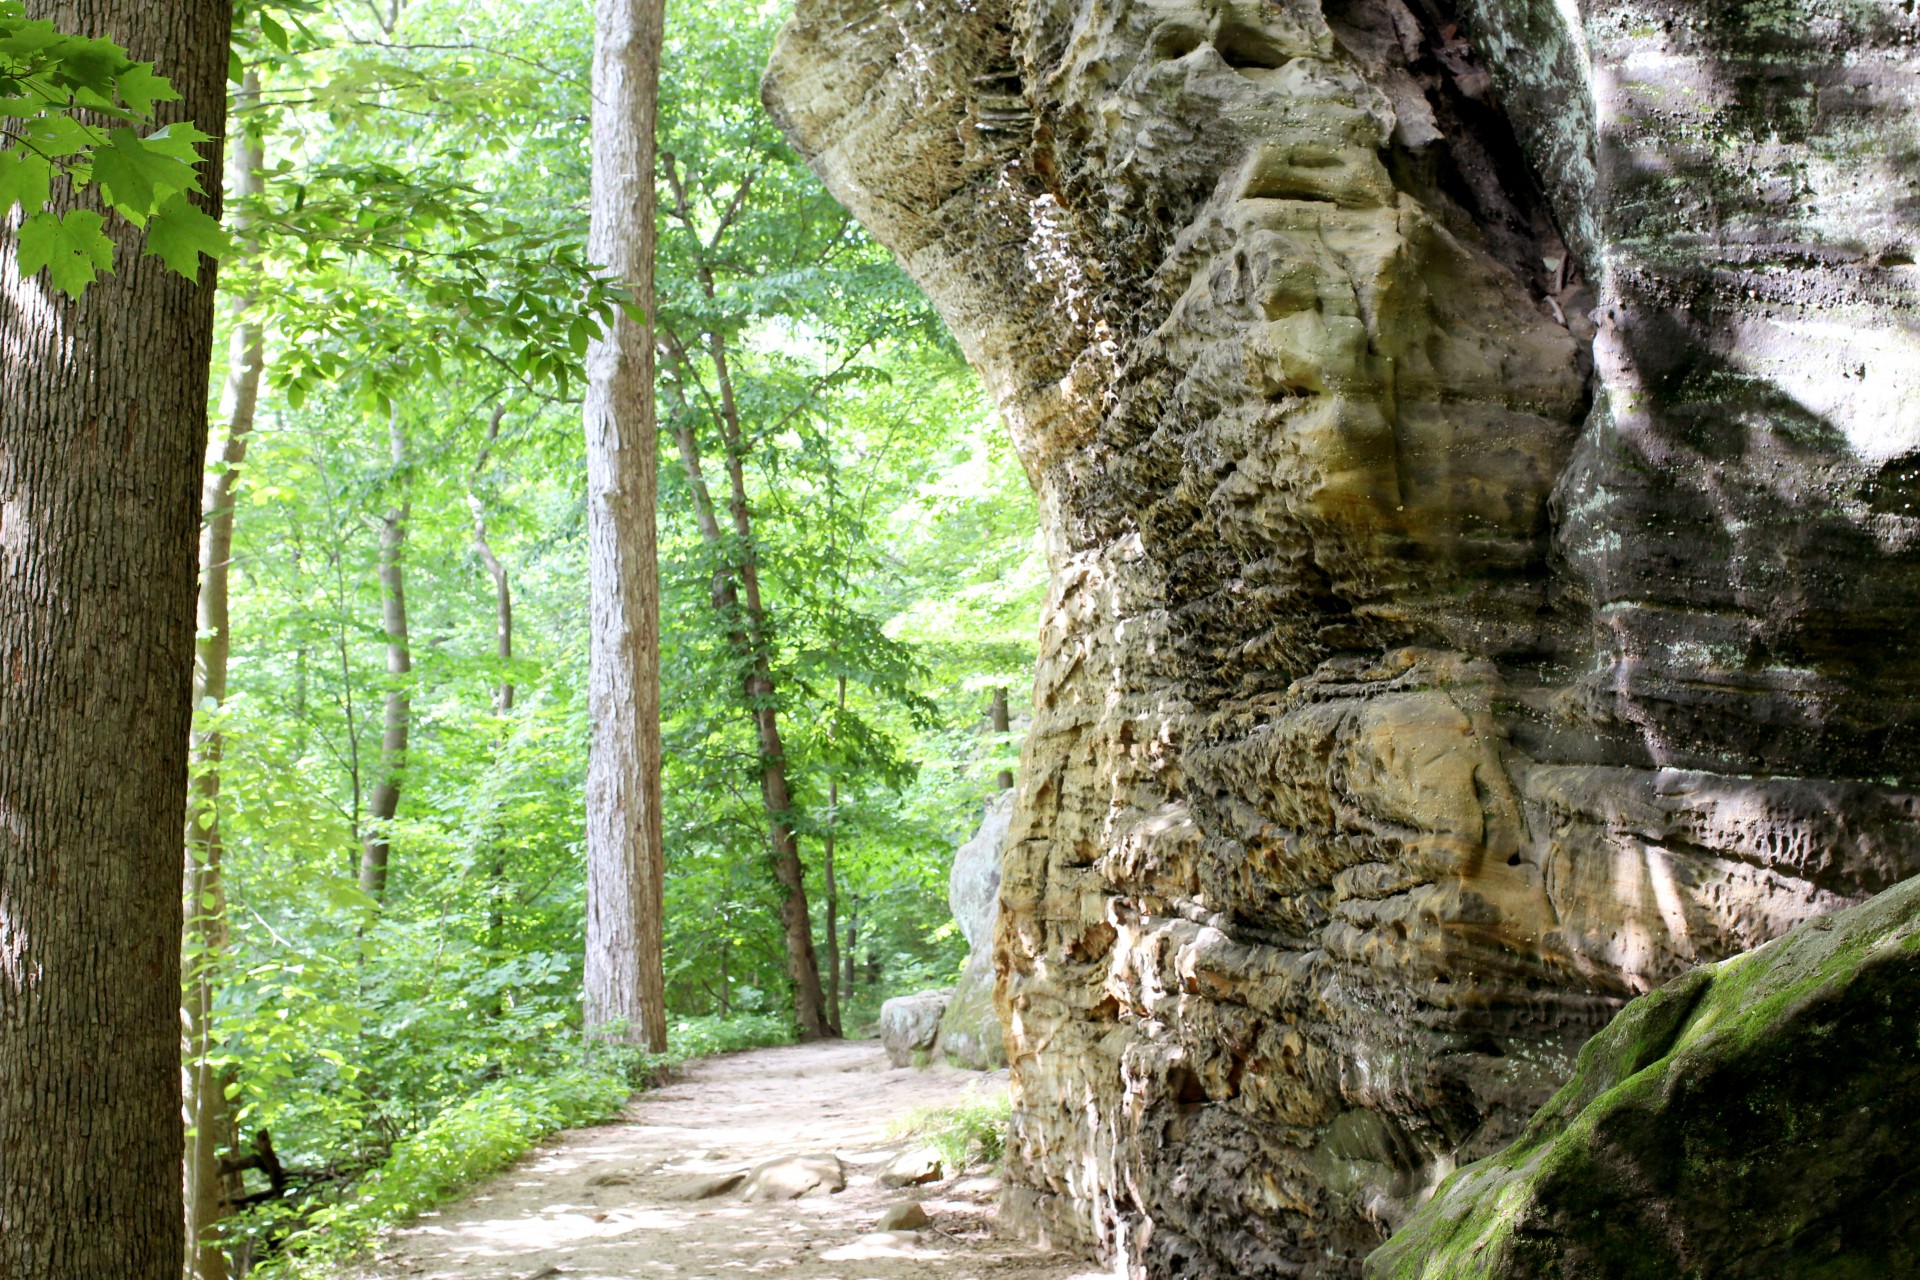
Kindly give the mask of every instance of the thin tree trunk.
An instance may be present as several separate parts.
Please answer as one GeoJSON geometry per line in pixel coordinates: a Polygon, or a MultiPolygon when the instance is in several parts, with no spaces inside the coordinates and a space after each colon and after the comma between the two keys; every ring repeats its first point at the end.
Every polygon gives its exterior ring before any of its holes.
{"type": "MultiPolygon", "coordinates": [[[[496,653],[504,668],[513,659],[513,600],[507,571],[491,546],[486,521],[486,508],[479,491],[482,476],[498,438],[499,429],[506,412],[505,405],[496,409],[489,423],[486,439],[472,472],[467,497],[473,527],[474,545],[494,584],[496,601],[496,653]]],[[[496,715],[505,716],[514,706],[515,686],[505,674],[495,689],[494,708],[496,715]]]]}
{"type": "MultiPolygon", "coordinates": [[[[116,221],[115,269],[76,303],[54,293],[43,276],[19,277],[10,222],[0,221],[0,816],[0,1279],[13,1280],[180,1280],[184,1258],[180,1049],[182,834],[187,792],[201,478],[205,460],[215,281],[204,265],[197,283],[173,275],[116,221]]],[[[28,14],[88,35],[111,35],[170,78],[182,101],[162,105],[160,124],[189,119],[216,138],[224,134],[230,5],[222,0],[29,0],[28,14]]],[[[208,191],[220,191],[221,156],[214,154],[202,174],[208,191]]]]}
{"type": "MultiPolygon", "coordinates": [[[[767,617],[761,590],[744,475],[744,437],[725,336],[714,330],[705,336],[720,399],[713,413],[722,434],[730,488],[729,510],[738,556],[721,558],[739,582],[716,580],[713,600],[726,618],[743,620],[734,625],[735,639],[747,661],[743,692],[755,723],[761,761],[761,782],[775,874],[784,891],[781,914],[802,1039],[818,1039],[833,1035],[814,945],[802,862],[792,820],[792,800],[775,703],[767,617]]],[[[751,173],[741,182],[710,236],[703,238],[673,155],[662,156],[662,168],[674,197],[674,213],[694,245],[696,277],[708,301],[717,301],[717,284],[706,255],[717,249],[743,208],[756,178],[751,173]]],[[[675,432],[681,455],[695,489],[696,511],[704,536],[717,552],[725,549],[716,510],[700,466],[697,440],[688,424],[675,432]]],[[[692,374],[692,363],[681,348],[679,362],[692,374]]]]}
{"type": "Polygon", "coordinates": [[[843,986],[848,1000],[852,1001],[856,975],[856,959],[858,932],[858,921],[857,912],[850,908],[847,913],[843,986]]]}
{"type": "MultiPolygon", "coordinates": [[[[994,688],[990,708],[992,728],[997,735],[1007,735],[1010,731],[1010,722],[1007,687],[994,688]]],[[[1002,769],[997,776],[998,789],[1003,792],[1013,787],[1015,781],[1013,771],[1002,769]]]]}
{"type": "MultiPolygon", "coordinates": [[[[829,1025],[836,1036],[845,1035],[841,1012],[840,953],[838,934],[838,894],[835,861],[839,799],[839,781],[837,769],[830,775],[828,812],[822,859],[825,888],[826,1004],[829,1025]]],[[[843,674],[838,680],[837,709],[843,716],[846,708],[847,681],[843,674]]]]}
{"type": "Polygon", "coordinates": [[[655,517],[657,454],[652,335],[656,125],[665,0],[598,0],[593,77],[593,163],[590,256],[630,289],[641,321],[621,314],[589,349],[585,425],[588,465],[588,532],[591,608],[590,708],[594,727],[586,796],[588,888],[585,970],[586,1022],[590,1035],[612,1036],[659,1051],[666,1049],[663,902],[664,859],[660,782],[658,565],[655,517]]]}
{"type": "MultiPolygon", "coordinates": [[[[491,545],[486,520],[486,507],[479,488],[506,412],[505,405],[497,407],[489,422],[486,437],[470,476],[467,501],[472,520],[475,547],[494,584],[496,608],[496,654],[504,670],[494,694],[494,714],[504,718],[513,708],[516,689],[505,669],[513,657],[513,599],[507,571],[491,545]]],[[[501,945],[504,926],[503,902],[507,869],[504,856],[497,841],[489,872],[489,897],[487,944],[492,948],[501,945]]]]}
{"type": "MultiPolygon", "coordinates": [[[[379,577],[382,589],[382,619],[386,640],[388,687],[385,695],[379,776],[370,798],[359,878],[360,890],[377,900],[383,899],[387,889],[391,847],[391,823],[397,813],[410,730],[410,697],[407,680],[412,669],[404,581],[404,551],[411,502],[404,499],[383,518],[380,536],[379,577]]],[[[400,484],[408,484],[403,470],[407,464],[406,440],[396,411],[389,416],[390,451],[395,468],[401,471],[400,484]]]]}
{"type": "MultiPolygon", "coordinates": [[[[774,698],[775,686],[764,638],[764,612],[759,607],[757,572],[752,570],[750,517],[745,504],[744,477],[736,463],[728,468],[734,484],[732,515],[740,550],[737,563],[731,560],[691,426],[683,423],[674,433],[694,501],[696,518],[704,539],[722,560],[711,590],[712,603],[729,627],[729,644],[747,660],[742,692],[754,721],[759,749],[763,807],[767,818],[774,872],[783,890],[781,913],[790,977],[795,986],[796,1016],[804,1040],[832,1036],[811,930],[811,921],[797,839],[792,824],[790,790],[774,698]],[[748,586],[744,606],[735,578],[748,586]]],[[[728,386],[723,343],[720,368],[723,388],[728,386]]]]}
{"type": "MultiPolygon", "coordinates": [[[[222,1080],[212,1065],[211,1012],[228,933],[219,816],[223,736],[217,724],[194,737],[192,754],[197,771],[189,795],[186,831],[185,905],[186,922],[184,1024],[188,1043],[184,1077],[188,1139],[184,1168],[186,1211],[186,1280],[228,1280],[228,1257],[218,1238],[217,1226],[230,1213],[238,1192],[235,1178],[222,1172],[219,1153],[232,1142],[231,1119],[222,1080]]],[[[252,296],[233,300],[234,325],[221,409],[228,430],[216,464],[208,469],[203,486],[198,628],[193,705],[211,714],[226,704],[230,650],[229,575],[235,525],[235,496],[255,419],[264,361],[263,333],[252,296]]],[[[241,131],[232,143],[232,190],[238,202],[258,195],[262,188],[264,161],[259,138],[241,131]]],[[[240,105],[258,99],[258,72],[249,71],[236,100],[240,105]]],[[[238,240],[246,239],[246,215],[238,212],[230,221],[238,240]]]]}

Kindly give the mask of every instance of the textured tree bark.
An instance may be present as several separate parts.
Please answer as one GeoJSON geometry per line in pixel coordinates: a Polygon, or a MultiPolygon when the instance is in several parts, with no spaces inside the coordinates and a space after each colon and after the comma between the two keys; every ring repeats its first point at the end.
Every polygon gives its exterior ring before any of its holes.
{"type": "MultiPolygon", "coordinates": [[[[15,270],[13,231],[0,228],[0,720],[0,1278],[7,1280],[179,1280],[183,1263],[179,1039],[181,847],[190,723],[199,488],[207,436],[206,384],[212,337],[214,279],[204,267],[197,284],[171,274],[121,225],[114,269],[75,304],[15,270]]],[[[170,78],[183,98],[160,108],[163,121],[189,119],[217,138],[225,125],[229,5],[213,0],[156,0],[138,5],[97,0],[34,0],[28,12],[88,35],[111,35],[170,78]]],[[[217,152],[204,175],[209,191],[220,190],[217,152]]]]}
{"type": "MultiPolygon", "coordinates": [[[[391,847],[391,824],[397,812],[410,731],[410,697],[407,680],[412,668],[404,580],[404,552],[411,500],[405,500],[387,512],[381,527],[379,573],[382,590],[382,622],[386,636],[388,685],[385,695],[379,776],[370,799],[359,880],[360,890],[376,899],[383,899],[387,888],[391,847]]],[[[390,452],[396,470],[407,464],[406,440],[396,413],[390,420],[390,452]]]]}
{"type": "MultiPolygon", "coordinates": [[[[196,770],[189,795],[186,831],[185,905],[186,921],[184,1023],[187,1039],[184,1118],[189,1133],[184,1167],[187,1251],[186,1280],[228,1280],[228,1261],[215,1230],[231,1209],[237,1188],[220,1167],[220,1150],[232,1144],[231,1121],[222,1081],[211,1065],[210,1012],[228,934],[218,807],[223,736],[217,725],[193,736],[192,756],[196,770]]],[[[264,340],[252,297],[236,297],[228,370],[221,407],[228,431],[216,465],[209,468],[203,485],[198,631],[193,700],[195,708],[216,711],[226,703],[230,649],[229,576],[235,521],[235,496],[255,419],[264,360],[264,340]]],[[[264,162],[259,139],[242,133],[232,142],[232,191],[237,202],[260,194],[264,162]]],[[[259,97],[258,73],[249,72],[237,100],[243,104],[259,97]]],[[[245,215],[229,219],[237,238],[245,239],[245,215]]]]}
{"type": "Polygon", "coordinates": [[[593,178],[590,256],[630,289],[643,320],[621,315],[589,350],[585,426],[588,462],[588,530],[591,603],[591,712],[594,726],[587,787],[588,900],[585,976],[587,1030],[660,1050],[665,1049],[665,985],[662,955],[664,858],[660,795],[658,567],[655,516],[657,457],[652,327],[657,93],[664,20],[664,0],[599,0],[593,76],[593,178]]]}

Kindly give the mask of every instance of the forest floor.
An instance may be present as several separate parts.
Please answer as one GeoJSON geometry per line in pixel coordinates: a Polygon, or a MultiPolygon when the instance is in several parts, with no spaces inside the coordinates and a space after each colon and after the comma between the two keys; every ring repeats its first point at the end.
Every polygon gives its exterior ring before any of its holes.
{"type": "Polygon", "coordinates": [[[559,1135],[470,1196],[391,1234],[361,1280],[717,1280],[766,1275],[809,1280],[898,1280],[934,1276],[954,1280],[1100,1280],[1091,1263],[1065,1254],[1047,1254],[995,1230],[998,1179],[977,1168],[921,1186],[893,1189],[879,1181],[891,1159],[919,1145],[898,1132],[902,1121],[916,1111],[964,1102],[972,1085],[1004,1080],[946,1068],[891,1069],[878,1043],[872,1041],[763,1049],[698,1061],[664,1087],[636,1096],[623,1122],[559,1135]],[[845,1189],[781,1201],[747,1201],[733,1179],[773,1160],[830,1154],[844,1167],[845,1189]],[[876,1231],[881,1215],[908,1199],[920,1202],[930,1223],[917,1231],[876,1231]]]}

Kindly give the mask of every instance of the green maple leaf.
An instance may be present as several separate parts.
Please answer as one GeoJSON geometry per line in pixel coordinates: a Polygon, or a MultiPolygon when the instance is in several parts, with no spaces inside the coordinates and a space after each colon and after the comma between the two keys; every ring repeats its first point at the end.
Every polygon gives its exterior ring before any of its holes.
{"type": "Polygon", "coordinates": [[[58,63],[54,74],[63,82],[73,86],[87,105],[111,107],[115,81],[131,64],[122,48],[109,40],[62,35],[50,49],[58,63]]]}
{"type": "Polygon", "coordinates": [[[41,211],[50,196],[51,165],[42,157],[17,147],[0,153],[0,219],[4,219],[17,202],[30,215],[41,211]]]}
{"type": "MultiPolygon", "coordinates": [[[[190,122],[177,122],[153,132],[144,140],[148,150],[172,157],[190,165],[198,165],[203,157],[197,148],[198,144],[212,141],[211,136],[200,130],[190,122]]],[[[192,190],[201,190],[197,185],[192,190]]]]}
{"type": "Polygon", "coordinates": [[[153,63],[136,63],[117,78],[116,85],[119,97],[127,107],[143,116],[151,116],[155,102],[177,101],[180,96],[167,79],[155,74],[153,63]]]}
{"type": "Polygon", "coordinates": [[[197,281],[200,254],[216,261],[232,251],[231,239],[217,221],[189,201],[185,194],[176,194],[168,199],[148,222],[146,255],[158,255],[170,269],[190,280],[197,281]]]}
{"type": "Polygon", "coordinates": [[[191,165],[142,140],[134,130],[123,126],[110,130],[106,143],[97,149],[92,158],[92,176],[110,205],[137,224],[143,224],[148,215],[177,193],[201,190],[191,165]]]}
{"type": "Polygon", "coordinates": [[[103,232],[104,219],[97,213],[77,209],[60,218],[44,210],[28,218],[18,232],[18,265],[23,278],[45,267],[54,286],[77,301],[101,271],[112,271],[113,245],[103,232]]]}

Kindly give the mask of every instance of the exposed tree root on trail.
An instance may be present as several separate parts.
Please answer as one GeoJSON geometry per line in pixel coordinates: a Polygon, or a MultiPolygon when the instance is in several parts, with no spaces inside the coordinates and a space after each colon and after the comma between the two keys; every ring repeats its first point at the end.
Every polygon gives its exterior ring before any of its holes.
{"type": "Polygon", "coordinates": [[[898,1280],[935,1276],[955,1280],[1072,1280],[1099,1275],[1086,1260],[1039,1250],[995,1231],[997,1179],[973,1169],[918,1188],[890,1189],[879,1180],[889,1161],[915,1143],[890,1131],[905,1115],[959,1100],[978,1075],[945,1069],[891,1070],[876,1043],[797,1045],[700,1061],[668,1086],[635,1099],[625,1122],[561,1135],[471,1196],[393,1235],[361,1277],[368,1280],[631,1280],[648,1277],[700,1280],[766,1274],[810,1280],[898,1280]],[[830,1155],[844,1167],[845,1189],[783,1201],[747,1201],[735,1176],[784,1158],[830,1155]],[[918,1231],[877,1232],[881,1215],[909,1199],[921,1202],[930,1223],[918,1231]]]}

